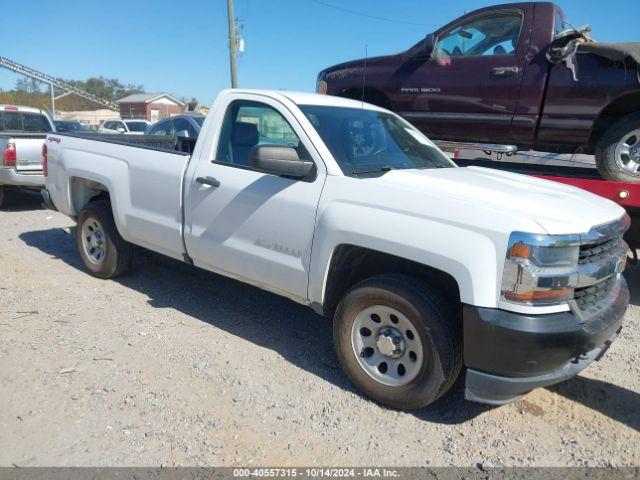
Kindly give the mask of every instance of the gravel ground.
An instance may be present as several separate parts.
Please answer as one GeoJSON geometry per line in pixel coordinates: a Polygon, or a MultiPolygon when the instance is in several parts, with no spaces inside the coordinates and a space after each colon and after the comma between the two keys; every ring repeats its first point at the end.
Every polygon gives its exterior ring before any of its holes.
{"type": "Polygon", "coordinates": [[[627,273],[633,296],[624,331],[603,359],[577,377],[559,385],[535,391],[517,403],[494,408],[463,401],[460,381],[452,393],[430,408],[410,413],[390,411],[357,394],[342,374],[332,349],[330,323],[300,305],[243,284],[195,269],[148,252],[139,252],[132,273],[115,281],[100,281],[83,272],[73,238],[63,231],[73,223],[62,215],[41,209],[37,195],[9,192],[8,205],[0,214],[0,466],[39,466],[306,465],[517,466],[640,466],[640,267],[630,267],[627,273]]]}

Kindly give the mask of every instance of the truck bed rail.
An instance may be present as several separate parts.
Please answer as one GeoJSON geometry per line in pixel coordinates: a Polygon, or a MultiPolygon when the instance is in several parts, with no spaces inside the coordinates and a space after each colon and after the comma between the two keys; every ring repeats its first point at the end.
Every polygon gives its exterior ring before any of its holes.
{"type": "Polygon", "coordinates": [[[175,138],[157,135],[135,135],[113,134],[89,133],[76,133],[67,132],[63,133],[55,133],[56,136],[66,136],[129,146],[134,147],[165,152],[169,151],[181,155],[189,155],[192,153],[196,140],[195,138],[179,137],[175,138]]]}

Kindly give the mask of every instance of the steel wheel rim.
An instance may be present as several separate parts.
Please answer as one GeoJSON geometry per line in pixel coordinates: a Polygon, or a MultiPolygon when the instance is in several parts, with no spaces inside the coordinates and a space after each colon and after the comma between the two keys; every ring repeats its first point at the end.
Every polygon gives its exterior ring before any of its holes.
{"type": "Polygon", "coordinates": [[[615,150],[615,157],[617,166],[625,172],[625,173],[636,176],[640,175],[640,129],[628,133],[617,143],[615,150]]]}
{"type": "Polygon", "coordinates": [[[81,233],[82,239],[82,244],[84,252],[89,261],[94,264],[99,265],[103,262],[106,255],[106,240],[104,230],[99,221],[94,218],[90,218],[83,224],[81,233]]]}
{"type": "Polygon", "coordinates": [[[406,316],[394,308],[382,305],[375,305],[366,308],[357,315],[352,327],[351,338],[353,351],[360,366],[369,376],[378,382],[388,386],[402,386],[411,382],[419,373],[424,360],[424,355],[421,339],[415,326],[406,316]],[[391,347],[396,349],[391,352],[391,347]]]}

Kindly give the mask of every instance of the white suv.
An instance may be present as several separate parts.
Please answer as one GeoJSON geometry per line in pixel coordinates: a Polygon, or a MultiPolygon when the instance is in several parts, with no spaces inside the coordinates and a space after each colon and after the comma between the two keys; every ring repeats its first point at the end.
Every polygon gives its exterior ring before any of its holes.
{"type": "Polygon", "coordinates": [[[142,135],[151,124],[149,121],[142,119],[130,120],[114,119],[105,121],[100,127],[98,131],[101,133],[107,133],[116,134],[118,133],[134,135],[142,135]]]}

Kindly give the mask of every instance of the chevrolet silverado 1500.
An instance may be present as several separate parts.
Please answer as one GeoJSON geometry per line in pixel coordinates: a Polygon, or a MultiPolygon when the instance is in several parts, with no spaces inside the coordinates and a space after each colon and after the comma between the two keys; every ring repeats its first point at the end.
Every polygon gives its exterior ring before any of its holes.
{"type": "Polygon", "coordinates": [[[605,179],[640,183],[640,43],[605,44],[589,41],[567,24],[560,8],[549,2],[527,2],[491,6],[471,12],[443,26],[406,51],[393,55],[350,61],[323,70],[318,77],[318,92],[359,99],[393,110],[410,121],[431,138],[453,142],[479,142],[485,145],[465,145],[477,149],[493,150],[501,143],[507,153],[530,149],[562,153],[581,152],[595,154],[599,171],[605,179]]]}
{"type": "Polygon", "coordinates": [[[0,207],[4,200],[4,186],[13,186],[39,189],[44,186],[44,178],[42,168],[42,155],[43,143],[47,133],[55,131],[52,121],[45,111],[29,107],[9,105],[0,105],[0,151],[2,151],[2,162],[0,166],[0,207]]]}
{"type": "Polygon", "coordinates": [[[623,209],[609,201],[575,188],[535,178],[477,167],[459,168],[410,123],[382,108],[338,97],[273,91],[227,90],[217,96],[196,143],[186,145],[192,154],[180,151],[165,137],[83,136],[79,134],[52,134],[47,137],[45,203],[77,220],[76,243],[85,267],[94,276],[110,279],[127,270],[134,244],[280,294],[332,318],[337,355],[349,378],[364,394],[395,408],[417,408],[433,402],[450,388],[465,365],[467,399],[495,404],[508,402],[535,388],[570,378],[602,355],[619,332],[629,296],[623,275],[627,249],[621,237],[629,222],[623,209]]]}

